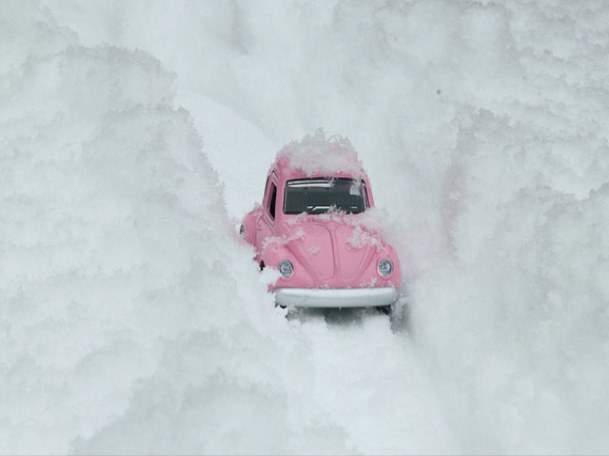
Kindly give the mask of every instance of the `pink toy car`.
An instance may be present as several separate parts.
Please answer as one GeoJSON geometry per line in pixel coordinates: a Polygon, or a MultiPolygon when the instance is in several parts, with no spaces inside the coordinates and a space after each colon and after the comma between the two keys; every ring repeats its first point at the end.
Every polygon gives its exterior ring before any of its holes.
{"type": "Polygon", "coordinates": [[[399,299],[400,277],[399,261],[393,248],[381,238],[373,211],[374,201],[369,180],[348,140],[341,138],[326,140],[322,131],[297,143],[292,143],[282,149],[268,172],[262,206],[258,205],[244,217],[240,230],[247,242],[255,248],[255,260],[262,266],[277,268],[281,276],[272,287],[277,304],[286,307],[318,307],[331,308],[354,307],[389,307],[399,299]]]}

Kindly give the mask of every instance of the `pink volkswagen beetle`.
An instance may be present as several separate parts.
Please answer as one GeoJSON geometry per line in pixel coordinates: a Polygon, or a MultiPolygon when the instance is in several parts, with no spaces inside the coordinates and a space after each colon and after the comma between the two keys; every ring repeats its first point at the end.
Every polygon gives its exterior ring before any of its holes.
{"type": "Polygon", "coordinates": [[[301,307],[341,308],[346,307],[377,307],[387,309],[399,299],[400,277],[399,262],[393,247],[381,238],[374,214],[374,201],[370,182],[348,139],[332,137],[327,141],[322,131],[318,131],[316,135],[306,137],[302,142],[289,144],[279,152],[267,175],[262,205],[258,205],[244,217],[240,230],[246,241],[254,247],[256,260],[261,268],[274,267],[281,274],[272,288],[277,304],[288,308],[301,307]]]}

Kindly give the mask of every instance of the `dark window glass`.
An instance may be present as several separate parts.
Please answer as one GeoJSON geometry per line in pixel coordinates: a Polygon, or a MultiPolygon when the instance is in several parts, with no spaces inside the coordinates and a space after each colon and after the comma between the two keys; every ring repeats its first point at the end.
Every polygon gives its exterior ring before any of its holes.
{"type": "Polygon", "coordinates": [[[362,213],[368,205],[365,186],[364,182],[358,179],[342,178],[333,178],[329,179],[304,179],[287,181],[284,208],[284,214],[299,214],[305,212],[309,214],[327,213],[331,208],[350,213],[362,213]]]}
{"type": "Polygon", "coordinates": [[[274,220],[275,216],[276,199],[277,193],[277,188],[275,184],[276,183],[272,183],[271,192],[271,198],[270,200],[269,213],[274,220]]]}

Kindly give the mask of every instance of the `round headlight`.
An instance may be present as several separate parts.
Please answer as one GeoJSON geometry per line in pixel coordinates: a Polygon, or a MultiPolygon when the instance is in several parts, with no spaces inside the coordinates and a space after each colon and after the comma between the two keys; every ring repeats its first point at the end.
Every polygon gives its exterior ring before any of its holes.
{"type": "Polygon", "coordinates": [[[288,260],[282,260],[279,264],[278,268],[280,273],[284,278],[288,278],[289,277],[293,274],[294,268],[292,263],[288,260]]]}
{"type": "Polygon", "coordinates": [[[387,277],[392,273],[393,269],[393,263],[388,259],[382,259],[379,263],[378,267],[378,271],[381,276],[386,277],[387,277]]]}

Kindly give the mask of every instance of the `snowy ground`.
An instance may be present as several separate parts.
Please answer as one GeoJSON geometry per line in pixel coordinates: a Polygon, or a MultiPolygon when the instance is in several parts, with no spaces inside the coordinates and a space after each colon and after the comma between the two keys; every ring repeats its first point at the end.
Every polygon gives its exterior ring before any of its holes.
{"type": "Polygon", "coordinates": [[[605,1],[420,1],[372,2],[367,0],[153,1],[0,0],[0,453],[502,453],[607,454],[609,447],[609,154],[609,7],[605,1]],[[377,204],[385,209],[387,235],[400,253],[411,313],[408,326],[392,329],[387,317],[366,311],[306,313],[288,318],[274,306],[248,250],[234,232],[234,223],[261,197],[264,174],[280,147],[319,128],[351,138],[371,176],[377,204]]]}

